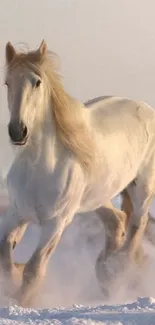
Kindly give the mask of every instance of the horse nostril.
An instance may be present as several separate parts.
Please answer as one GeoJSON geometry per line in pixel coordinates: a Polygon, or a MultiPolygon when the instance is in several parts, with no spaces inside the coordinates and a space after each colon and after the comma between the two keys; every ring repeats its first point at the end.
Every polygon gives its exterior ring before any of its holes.
{"type": "Polygon", "coordinates": [[[25,139],[27,135],[28,132],[26,131],[28,131],[26,125],[23,125],[22,134],[23,139],[25,139]]]}

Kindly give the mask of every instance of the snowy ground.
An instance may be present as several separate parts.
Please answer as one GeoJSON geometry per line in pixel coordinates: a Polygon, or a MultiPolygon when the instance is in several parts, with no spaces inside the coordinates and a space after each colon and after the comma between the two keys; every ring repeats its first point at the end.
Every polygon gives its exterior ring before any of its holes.
{"type": "MultiPolygon", "coordinates": [[[[155,247],[145,240],[144,243],[145,250],[149,255],[147,268],[137,274],[140,286],[134,286],[134,274],[130,270],[117,282],[111,293],[111,301],[105,302],[96,280],[94,269],[95,261],[98,254],[104,245],[104,230],[98,219],[94,216],[86,215],[85,218],[82,216],[76,216],[73,223],[64,234],[60,243],[56,251],[51,260],[42,294],[38,301],[37,309],[25,309],[11,305],[5,299],[3,289],[3,283],[0,284],[0,324],[14,325],[19,324],[29,324],[34,325],[43,324],[50,324],[59,325],[64,324],[83,325],[106,324],[110,325],[115,324],[119,325],[123,324],[142,325],[155,325],[155,299],[151,298],[136,298],[139,297],[155,297],[155,283],[154,279],[155,269],[155,247]]],[[[39,236],[39,230],[35,225],[28,228],[25,237],[20,244],[15,250],[14,258],[16,261],[25,262],[31,255],[37,243],[39,236]]],[[[155,234],[155,228],[151,231],[155,234]]],[[[154,207],[152,207],[152,212],[154,211],[154,207]]]]}
{"type": "Polygon", "coordinates": [[[0,309],[0,324],[12,325],[21,324],[19,325],[27,324],[36,325],[40,324],[41,325],[50,324],[59,325],[63,324],[68,325],[83,325],[106,324],[110,325],[114,324],[121,325],[121,324],[126,325],[132,324],[133,325],[155,325],[155,300],[151,298],[140,298],[135,302],[130,304],[116,305],[98,305],[94,307],[90,307],[74,306],[68,309],[64,308],[48,309],[25,309],[15,306],[8,307],[0,309]]]}

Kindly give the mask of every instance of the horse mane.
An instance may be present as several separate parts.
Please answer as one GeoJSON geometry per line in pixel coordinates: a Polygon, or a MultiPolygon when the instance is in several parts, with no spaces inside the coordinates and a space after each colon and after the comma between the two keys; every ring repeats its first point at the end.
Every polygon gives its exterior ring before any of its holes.
{"type": "Polygon", "coordinates": [[[31,69],[40,76],[43,76],[47,81],[48,90],[51,95],[52,106],[51,104],[51,112],[55,122],[56,130],[57,134],[64,145],[72,151],[77,157],[83,167],[88,173],[90,175],[94,169],[95,155],[95,146],[90,125],[86,113],[86,109],[84,105],[75,99],[70,96],[66,93],[62,84],[62,81],[57,69],[57,57],[54,52],[48,51],[43,58],[40,58],[37,51],[33,51],[25,53],[21,52],[16,54],[12,61],[7,65],[7,71],[14,69],[18,66],[24,66],[31,69]]]}

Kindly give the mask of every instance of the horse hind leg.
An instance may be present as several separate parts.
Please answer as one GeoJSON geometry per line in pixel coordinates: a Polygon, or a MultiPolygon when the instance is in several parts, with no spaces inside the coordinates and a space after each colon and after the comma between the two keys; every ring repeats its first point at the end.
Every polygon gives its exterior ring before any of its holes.
{"type": "MultiPolygon", "coordinates": [[[[131,200],[128,192],[126,188],[121,194],[122,199],[121,210],[123,210],[127,215],[127,228],[130,221],[133,209],[132,202],[131,200]]],[[[146,227],[145,234],[147,239],[151,244],[155,245],[155,243],[153,235],[151,231],[154,224],[155,224],[155,220],[154,219],[150,213],[149,211],[148,213],[148,223],[146,227]]],[[[142,245],[141,246],[137,252],[136,257],[135,255],[137,263],[139,263],[143,262],[143,259],[145,262],[146,256],[144,255],[144,251],[142,245]]]]}
{"type": "Polygon", "coordinates": [[[144,234],[145,234],[148,223],[149,217],[149,208],[152,200],[154,196],[155,184],[153,174],[152,161],[151,163],[150,169],[147,174],[146,171],[143,171],[143,174],[138,175],[135,183],[130,184],[127,189],[132,203],[133,209],[129,224],[129,227],[127,239],[123,249],[128,251],[131,258],[135,260],[137,255],[141,249],[141,245],[144,234]]]}
{"type": "MultiPolygon", "coordinates": [[[[109,285],[111,284],[111,280],[114,278],[112,273],[118,271],[116,270],[118,267],[117,262],[114,258],[115,254],[123,245],[125,238],[126,233],[127,217],[126,213],[113,207],[110,202],[107,206],[102,207],[96,211],[105,228],[106,234],[106,247],[100,253],[96,261],[96,275],[100,285],[101,289],[106,297],[107,299],[109,296],[109,285]],[[109,264],[109,259],[110,260],[110,267],[109,264]],[[111,267],[111,262],[113,263],[111,267]],[[112,256],[112,260],[111,259],[112,256]]],[[[127,197],[126,200],[126,208],[128,207],[128,211],[131,203],[127,201],[127,197]]]]}
{"type": "Polygon", "coordinates": [[[99,216],[106,230],[106,252],[105,256],[106,256],[111,252],[120,249],[123,245],[128,228],[129,221],[130,221],[133,209],[132,200],[131,202],[130,196],[126,188],[121,193],[122,201],[120,210],[115,208],[112,204],[111,202],[107,205],[96,210],[97,215],[99,216]]]}
{"type": "MultiPolygon", "coordinates": [[[[129,223],[132,215],[133,208],[131,200],[127,189],[125,189],[120,194],[122,199],[121,206],[121,211],[113,207],[111,202],[108,207],[103,207],[97,210],[97,214],[98,214],[105,227],[106,231],[106,237],[107,241],[106,244],[106,248],[101,251],[96,261],[96,275],[99,282],[102,290],[107,298],[109,297],[109,285],[112,279],[116,277],[117,269],[119,274],[120,266],[123,265],[123,255],[120,261],[117,257],[117,251],[122,247],[125,240],[125,236],[127,232],[129,223]],[[109,267],[107,262],[111,255],[112,259],[109,267]]],[[[144,248],[140,247],[136,254],[135,258],[137,263],[140,264],[144,259],[144,254],[143,249],[144,248]]]]}
{"type": "MultiPolygon", "coordinates": [[[[130,184],[127,189],[129,195],[132,202],[132,211],[131,215],[129,219],[128,227],[128,231],[126,241],[120,252],[126,255],[129,263],[128,265],[131,266],[131,271],[135,273],[130,278],[130,286],[138,289],[138,291],[141,287],[141,282],[139,274],[139,271],[144,270],[147,265],[147,260],[148,260],[147,256],[144,252],[142,245],[142,240],[145,234],[146,234],[148,238],[147,228],[149,219],[149,208],[152,200],[154,196],[154,184],[155,186],[154,179],[152,173],[152,167],[147,173],[143,171],[142,174],[138,175],[135,182],[130,184]]],[[[119,253],[118,256],[119,259],[119,253]]]]}
{"type": "MultiPolygon", "coordinates": [[[[126,231],[128,230],[128,226],[132,215],[133,209],[133,207],[131,199],[127,189],[124,189],[120,194],[122,198],[121,209],[122,210],[126,213],[127,218],[126,219],[126,231]]],[[[144,251],[142,245],[140,246],[135,255],[135,260],[137,264],[142,264],[145,259],[144,251]]]]}
{"type": "Polygon", "coordinates": [[[106,251],[113,251],[118,249],[122,246],[125,239],[126,229],[127,219],[127,215],[125,212],[115,208],[110,202],[108,205],[101,207],[100,208],[96,210],[96,212],[103,224],[105,228],[106,232],[106,251]]]}
{"type": "MultiPolygon", "coordinates": [[[[106,234],[107,240],[106,249],[101,251],[97,259],[96,264],[96,275],[99,281],[102,290],[107,297],[109,296],[109,283],[111,283],[111,279],[116,276],[117,268],[118,267],[118,270],[123,262],[122,256],[119,263],[119,258],[117,258],[117,251],[123,247],[124,239],[125,238],[124,233],[127,233],[129,225],[131,221],[133,210],[133,205],[127,188],[121,194],[122,199],[121,208],[122,211],[114,208],[110,202],[108,209],[104,207],[100,208],[97,212],[106,229],[106,234]],[[116,253],[116,257],[115,262],[116,265],[112,264],[112,275],[106,262],[111,253],[116,253]],[[107,287],[107,282],[108,284],[108,290],[107,287]]],[[[138,249],[135,251],[134,258],[137,264],[141,265],[145,259],[144,252],[140,242],[138,249]]]]}

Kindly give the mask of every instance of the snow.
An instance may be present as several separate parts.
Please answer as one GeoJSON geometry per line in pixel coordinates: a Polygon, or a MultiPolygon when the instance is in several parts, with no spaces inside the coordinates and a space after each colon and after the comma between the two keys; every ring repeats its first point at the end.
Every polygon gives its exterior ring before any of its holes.
{"type": "Polygon", "coordinates": [[[151,325],[155,324],[155,300],[152,298],[138,298],[136,302],[130,304],[116,305],[98,305],[94,307],[74,306],[68,309],[64,308],[44,309],[24,309],[20,307],[16,306],[5,307],[0,309],[0,324],[13,325],[19,324],[21,325],[26,324],[43,325],[47,324],[62,325],[83,325],[106,324],[110,325],[114,324],[121,325],[125,325],[129,324],[136,325],[151,325]]]}

